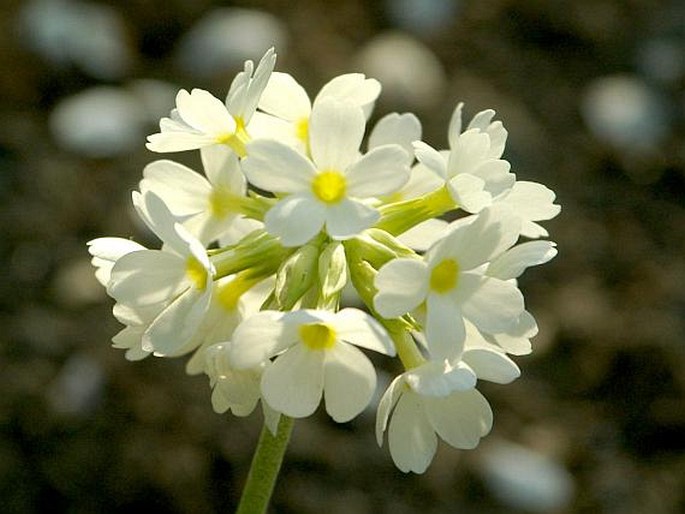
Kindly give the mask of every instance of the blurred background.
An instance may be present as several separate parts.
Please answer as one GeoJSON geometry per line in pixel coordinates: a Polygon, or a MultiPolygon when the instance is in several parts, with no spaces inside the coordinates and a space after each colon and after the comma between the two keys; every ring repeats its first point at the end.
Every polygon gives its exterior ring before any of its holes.
{"type": "Polygon", "coordinates": [[[293,73],[312,95],[331,77],[358,70],[382,81],[384,89],[374,115],[412,110],[423,120],[425,141],[445,148],[447,123],[456,101],[465,101],[467,117],[493,107],[511,133],[505,154],[520,179],[539,181],[554,189],[563,208],[560,217],[546,224],[561,251],[555,261],[524,276],[522,287],[541,328],[533,355],[517,358],[524,375],[510,386],[481,385],[495,412],[495,428],[475,451],[458,451],[442,444],[431,467],[422,477],[397,472],[386,449],[375,444],[372,410],[351,423],[338,426],[321,413],[297,423],[271,513],[558,513],[661,514],[685,512],[685,4],[682,0],[393,0],[215,2],[207,0],[3,0],[0,16],[0,258],[0,511],[10,513],[116,513],[138,508],[161,513],[231,512],[236,506],[261,424],[260,414],[242,420],[212,413],[206,377],[186,377],[181,360],[150,359],[132,364],[109,341],[120,328],[111,315],[111,303],[93,277],[84,242],[107,234],[156,244],[131,217],[130,196],[145,164],[159,157],[144,149],[145,136],[156,131],[158,118],[168,113],[178,88],[202,87],[222,98],[245,58],[257,58],[272,44],[279,53],[278,70],[293,73]]]}

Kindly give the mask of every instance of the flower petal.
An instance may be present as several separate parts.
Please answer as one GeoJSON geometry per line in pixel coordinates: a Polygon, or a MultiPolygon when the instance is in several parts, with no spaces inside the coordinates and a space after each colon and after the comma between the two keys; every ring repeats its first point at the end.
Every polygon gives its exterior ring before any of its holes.
{"type": "Polygon", "coordinates": [[[339,338],[354,345],[381,353],[386,355],[395,356],[395,348],[388,334],[381,324],[368,314],[358,309],[350,308],[345,308],[340,311],[331,319],[330,323],[335,330],[339,338]]]}
{"type": "Polygon", "coordinates": [[[324,382],[324,361],[325,351],[312,351],[306,348],[301,344],[297,344],[281,355],[264,371],[261,384],[262,394],[270,406],[286,415],[296,418],[309,416],[315,411],[321,399],[324,382]]]}
{"type": "Polygon", "coordinates": [[[428,268],[422,261],[411,259],[401,258],[390,261],[381,268],[376,276],[374,284],[378,292],[374,299],[374,307],[379,314],[386,318],[395,318],[411,311],[425,300],[428,289],[428,268]]]}
{"type": "Polygon", "coordinates": [[[348,191],[349,196],[362,198],[375,197],[392,193],[398,190],[409,180],[410,172],[407,162],[409,157],[400,145],[392,144],[375,148],[365,155],[351,166],[346,173],[348,191]]]}
{"type": "Polygon", "coordinates": [[[490,277],[477,276],[478,286],[462,306],[464,317],[473,323],[479,330],[492,334],[505,332],[515,326],[524,309],[524,299],[518,288],[510,282],[490,277]]]}
{"type": "Polygon", "coordinates": [[[423,398],[408,390],[400,398],[393,413],[388,432],[388,442],[392,458],[397,467],[404,472],[423,473],[432,460],[437,448],[437,438],[433,429],[429,423],[422,404],[423,398]]]}
{"type": "Polygon", "coordinates": [[[296,121],[302,118],[308,118],[311,110],[311,104],[308,95],[304,89],[290,74],[273,71],[259,101],[259,108],[265,112],[289,121],[296,121]]]}
{"type": "Polygon", "coordinates": [[[159,250],[140,250],[122,256],[112,268],[111,277],[107,293],[117,301],[129,306],[145,306],[171,299],[188,287],[186,277],[185,262],[179,257],[173,254],[159,250]]]}
{"type": "Polygon", "coordinates": [[[312,158],[319,170],[330,170],[345,171],[358,157],[358,152],[365,128],[365,119],[362,109],[349,102],[341,102],[330,98],[326,98],[315,103],[310,118],[309,133],[312,158]]]}
{"type": "Polygon", "coordinates": [[[346,198],[336,204],[327,206],[325,211],[326,223],[326,230],[332,239],[341,240],[345,240],[357,235],[377,222],[380,217],[378,210],[359,201],[346,198]]]}
{"type": "Polygon", "coordinates": [[[502,254],[491,262],[488,267],[486,273],[490,276],[505,280],[513,279],[519,277],[528,267],[543,264],[549,261],[556,256],[558,252],[555,243],[548,241],[531,241],[513,247],[502,254]]]}
{"type": "Polygon", "coordinates": [[[459,357],[463,351],[465,339],[465,327],[460,307],[456,304],[450,296],[444,294],[428,293],[426,304],[427,308],[425,333],[429,350],[432,357],[439,360],[452,360],[459,357]]]}
{"type": "Polygon", "coordinates": [[[491,430],[493,418],[492,411],[487,401],[475,388],[467,391],[458,391],[447,397],[425,397],[425,408],[430,423],[440,437],[453,447],[461,449],[474,449],[478,444],[481,438],[491,430]]]}
{"type": "Polygon", "coordinates": [[[209,195],[211,191],[211,186],[207,180],[199,174],[184,165],[168,160],[159,160],[151,163],[143,169],[143,179],[140,183],[141,194],[151,191],[158,195],[166,204],[175,216],[184,216],[201,212],[206,208],[209,195]]]}
{"type": "Polygon", "coordinates": [[[367,119],[370,114],[374,103],[381,91],[381,85],[376,79],[367,79],[362,73],[350,73],[335,77],[323,86],[315,100],[315,104],[325,99],[330,98],[342,101],[348,101],[357,106],[362,108],[367,119]]]}
{"type": "Polygon", "coordinates": [[[439,255],[447,255],[456,259],[459,264],[460,270],[465,271],[477,268],[513,245],[518,238],[520,229],[520,222],[507,207],[494,206],[480,213],[473,222],[466,225],[457,223],[455,228],[439,243],[441,251],[435,251],[436,255],[428,258],[431,265],[439,255]]]}
{"type": "Polygon", "coordinates": [[[277,141],[265,139],[253,141],[247,145],[247,156],[242,162],[242,168],[249,181],[254,185],[267,191],[282,193],[292,193],[307,191],[311,188],[311,183],[316,171],[309,160],[295,150],[277,141]]]}
{"type": "Polygon", "coordinates": [[[447,180],[447,165],[445,159],[442,154],[422,141],[418,141],[413,143],[415,154],[419,162],[431,170],[444,180],[447,180]]]}
{"type": "Polygon", "coordinates": [[[179,116],[187,123],[194,128],[208,134],[219,134],[226,133],[230,134],[234,132],[236,127],[235,122],[233,118],[226,109],[224,103],[206,91],[201,89],[194,89],[189,93],[183,89],[177,94],[176,101],[179,116]]]}
{"type": "Polygon", "coordinates": [[[296,343],[297,339],[293,332],[288,330],[283,321],[284,314],[276,311],[261,311],[251,316],[238,325],[233,334],[229,354],[229,358],[235,367],[240,369],[251,368],[256,366],[290,346],[296,343]]]}
{"type": "Polygon", "coordinates": [[[371,149],[388,144],[399,144],[408,153],[410,163],[413,160],[414,154],[412,143],[421,139],[422,129],[419,119],[413,113],[391,113],[380,119],[375,125],[369,136],[368,144],[368,148],[371,149]]]}
{"type": "Polygon", "coordinates": [[[467,349],[463,354],[462,359],[476,374],[479,379],[494,382],[500,384],[506,384],[511,382],[520,376],[520,370],[516,364],[502,352],[486,348],[467,349]]]}
{"type": "Polygon", "coordinates": [[[324,396],[327,413],[337,422],[342,423],[351,420],[364,410],[369,403],[374,392],[376,384],[376,374],[373,366],[367,357],[359,350],[353,346],[339,341],[332,349],[325,351],[326,355],[324,367],[324,396]]]}
{"type": "Polygon", "coordinates": [[[153,350],[156,355],[163,356],[175,354],[183,348],[199,327],[211,301],[212,292],[211,287],[202,292],[194,288],[190,288],[177,298],[154,319],[144,334],[142,340],[142,346],[144,350],[153,350]]]}
{"type": "Polygon", "coordinates": [[[279,237],[282,245],[288,247],[303,245],[315,236],[325,224],[326,208],[322,203],[315,200],[308,194],[298,194],[284,198],[268,211],[265,217],[265,228],[269,233],[279,237]]]}

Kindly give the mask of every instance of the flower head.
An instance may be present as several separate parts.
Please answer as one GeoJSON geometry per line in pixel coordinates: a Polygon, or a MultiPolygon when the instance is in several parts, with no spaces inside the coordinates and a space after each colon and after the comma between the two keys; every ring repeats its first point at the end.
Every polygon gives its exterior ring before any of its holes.
{"type": "Polygon", "coordinates": [[[348,421],[360,413],[368,404],[375,388],[376,376],[372,364],[357,347],[364,348],[388,355],[394,355],[393,345],[385,331],[371,316],[354,309],[344,309],[335,314],[327,311],[305,310],[283,313],[263,311],[246,320],[235,331],[230,356],[236,368],[251,368],[275,356],[274,363],[265,370],[261,380],[262,396],[271,407],[291,417],[305,417],[313,413],[324,395],[327,412],[338,422],[348,421]]]}
{"type": "Polygon", "coordinates": [[[363,156],[358,154],[365,127],[365,120],[361,109],[353,104],[327,99],[316,103],[312,112],[310,126],[311,160],[285,144],[270,140],[256,140],[248,145],[250,155],[243,161],[243,169],[249,181],[259,188],[285,195],[265,216],[265,225],[268,232],[279,237],[284,246],[298,246],[307,242],[324,228],[330,237],[340,240],[349,238],[374,224],[379,218],[379,213],[367,200],[391,193],[403,185],[409,177],[406,153],[399,145],[386,145],[375,148],[363,156]]]}

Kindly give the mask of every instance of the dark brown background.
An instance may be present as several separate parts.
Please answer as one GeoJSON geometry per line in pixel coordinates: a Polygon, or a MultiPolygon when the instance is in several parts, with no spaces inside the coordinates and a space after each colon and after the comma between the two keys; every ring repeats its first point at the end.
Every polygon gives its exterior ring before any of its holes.
{"type": "MultiPolygon", "coordinates": [[[[506,153],[520,179],[539,180],[555,190],[564,211],[547,225],[561,252],[552,264],[530,271],[522,282],[528,305],[541,324],[533,355],[517,359],[524,376],[509,386],[482,385],[495,410],[495,428],[476,451],[460,452],[443,445],[425,476],[405,476],[394,468],[386,449],[375,446],[372,413],[340,426],[320,414],[297,423],[271,511],[282,513],[516,513],[520,512],[674,514],[685,510],[685,348],[683,344],[685,309],[685,5],[675,0],[482,1],[438,2],[454,9],[428,25],[401,25],[388,2],[330,2],[133,0],[103,2],[120,21],[129,65],[103,72],[71,58],[50,58],[36,49],[26,13],[35,2],[4,1],[0,37],[0,257],[0,509],[4,512],[129,512],[136,507],[162,513],[231,512],[236,504],[260,426],[258,414],[246,420],[212,413],[206,377],[186,377],[182,362],[152,359],[132,364],[108,343],[119,327],[110,314],[111,302],[92,277],[84,242],[103,235],[134,236],[141,242],[150,241],[130,215],[129,198],[145,164],[158,157],[144,150],[144,134],[156,131],[153,122],[143,127],[135,145],[106,157],[90,157],[61,143],[48,121],[63,99],[102,85],[126,89],[136,79],[155,78],[177,87],[203,87],[223,98],[235,66],[203,76],[178,63],[179,46],[196,22],[219,6],[239,5],[274,15],[283,32],[277,69],[293,73],[312,93],[334,75],[362,69],[365,49],[387,31],[400,31],[432,53],[443,70],[431,92],[420,94],[430,76],[409,74],[410,88],[401,95],[387,86],[374,115],[396,110],[414,110],[423,121],[426,141],[445,147],[447,123],[456,100],[465,100],[468,115],[493,107],[511,133],[506,153]],[[572,494],[544,507],[530,498],[528,504],[506,502],[488,482],[483,463],[507,443],[519,444],[560,472],[572,494]],[[619,121],[620,138],[593,129],[591,98],[607,77],[616,77],[649,96],[632,129],[619,121]]],[[[617,118],[643,101],[609,88],[617,118]]],[[[405,56],[400,51],[386,62],[400,64],[405,56]]]]}

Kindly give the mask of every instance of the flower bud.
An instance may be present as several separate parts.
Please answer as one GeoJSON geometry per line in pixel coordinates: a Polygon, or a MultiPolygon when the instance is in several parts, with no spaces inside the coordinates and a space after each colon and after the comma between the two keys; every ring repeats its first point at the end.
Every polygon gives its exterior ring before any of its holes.
{"type": "Polygon", "coordinates": [[[318,263],[320,251],[320,242],[318,238],[299,248],[281,265],[276,274],[276,280],[274,290],[274,295],[280,310],[291,310],[299,299],[313,286],[317,277],[318,263]]]}

